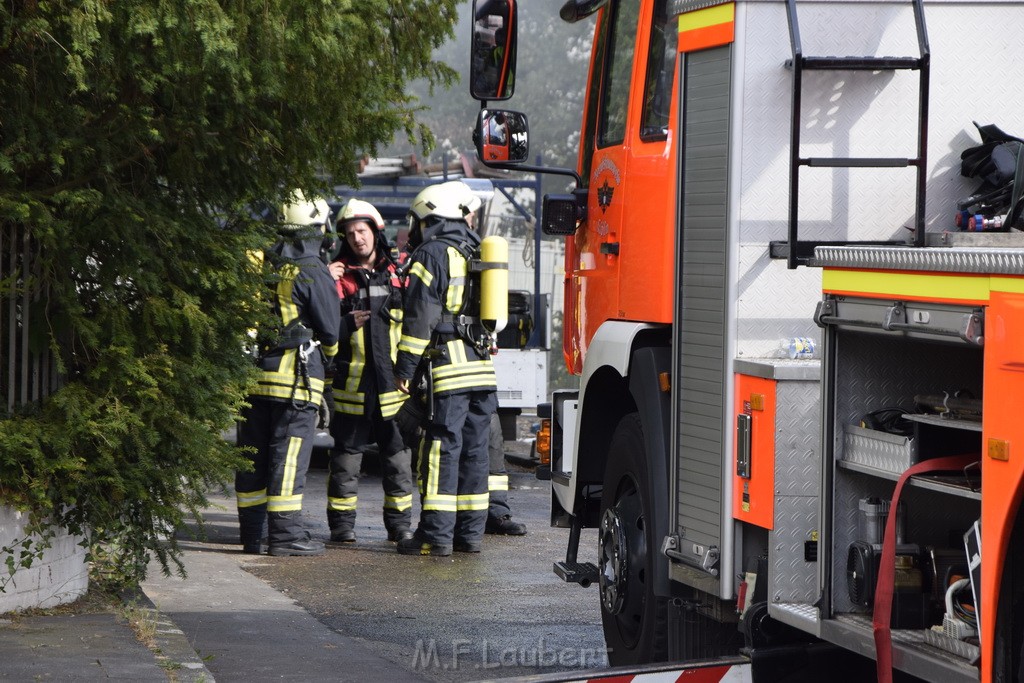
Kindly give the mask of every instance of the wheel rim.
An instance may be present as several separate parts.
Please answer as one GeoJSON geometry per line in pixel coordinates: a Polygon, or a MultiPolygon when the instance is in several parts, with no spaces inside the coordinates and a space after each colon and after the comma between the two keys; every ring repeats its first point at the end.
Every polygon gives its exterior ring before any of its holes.
{"type": "Polygon", "coordinates": [[[622,488],[614,505],[606,510],[602,518],[599,535],[599,582],[603,610],[614,618],[620,635],[628,646],[632,647],[638,642],[643,621],[645,592],[643,584],[647,553],[644,518],[641,499],[634,483],[630,479],[622,488]]]}

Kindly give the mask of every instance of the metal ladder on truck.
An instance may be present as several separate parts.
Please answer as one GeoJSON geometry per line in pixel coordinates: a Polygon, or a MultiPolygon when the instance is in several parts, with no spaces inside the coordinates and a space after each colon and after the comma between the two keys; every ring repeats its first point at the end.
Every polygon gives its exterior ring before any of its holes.
{"type": "MultiPolygon", "coordinates": [[[[785,63],[791,69],[793,86],[790,161],[790,185],[788,237],[786,241],[773,241],[770,246],[771,258],[787,259],[789,269],[810,263],[816,246],[846,244],[842,242],[802,241],[798,239],[799,211],[799,183],[800,171],[802,167],[833,168],[892,168],[916,166],[916,191],[914,237],[914,246],[923,246],[925,242],[925,191],[930,53],[924,17],[922,0],[912,0],[919,50],[919,57],[865,56],[805,56],[802,48],[795,0],[787,0],[787,13],[793,57],[785,63]],[[915,70],[919,71],[919,97],[917,153],[916,158],[880,157],[801,157],[800,152],[802,73],[809,70],[828,71],[882,71],[915,70]]],[[[875,242],[875,244],[894,244],[894,242],[875,242]]]]}

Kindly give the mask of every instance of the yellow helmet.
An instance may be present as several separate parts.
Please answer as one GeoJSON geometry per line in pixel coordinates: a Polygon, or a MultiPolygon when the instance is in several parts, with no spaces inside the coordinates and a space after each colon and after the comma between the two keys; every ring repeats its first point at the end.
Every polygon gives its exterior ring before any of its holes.
{"type": "Polygon", "coordinates": [[[340,226],[351,221],[362,220],[367,222],[378,231],[382,231],[385,226],[383,218],[377,209],[370,203],[359,199],[353,198],[348,201],[342,210],[337,222],[340,232],[340,226]]]}
{"type": "Polygon", "coordinates": [[[455,220],[465,220],[468,215],[473,213],[480,208],[482,201],[470,188],[466,183],[457,180],[430,186],[421,191],[412,202],[409,212],[411,216],[422,221],[430,216],[455,220]]]}
{"type": "Polygon", "coordinates": [[[314,225],[323,225],[326,229],[330,230],[330,208],[326,200],[320,197],[311,200],[307,200],[301,190],[295,190],[292,194],[292,201],[282,206],[282,230],[296,230],[302,227],[314,225]]]}

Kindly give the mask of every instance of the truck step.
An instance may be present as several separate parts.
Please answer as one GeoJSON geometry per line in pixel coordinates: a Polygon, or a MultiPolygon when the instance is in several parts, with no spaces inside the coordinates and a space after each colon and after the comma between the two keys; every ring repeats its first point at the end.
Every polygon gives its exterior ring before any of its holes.
{"type": "Polygon", "coordinates": [[[865,71],[905,70],[920,69],[923,61],[917,57],[898,57],[886,56],[876,57],[868,56],[864,57],[842,56],[807,56],[803,58],[802,67],[807,70],[865,71]]]}
{"type": "Polygon", "coordinates": [[[587,562],[582,563],[562,561],[554,563],[553,568],[555,574],[565,582],[570,583],[576,583],[585,588],[598,581],[598,570],[595,564],[587,562]]]}

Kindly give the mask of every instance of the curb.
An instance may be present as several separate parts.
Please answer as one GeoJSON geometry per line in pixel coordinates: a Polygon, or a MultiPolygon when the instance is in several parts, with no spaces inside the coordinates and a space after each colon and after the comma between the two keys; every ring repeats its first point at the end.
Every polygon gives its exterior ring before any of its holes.
{"type": "Polygon", "coordinates": [[[144,613],[146,620],[155,624],[154,643],[148,646],[155,656],[158,666],[168,672],[169,678],[177,683],[215,683],[215,679],[195,650],[182,630],[165,615],[161,613],[140,587],[122,592],[121,598],[124,603],[144,613]]]}

